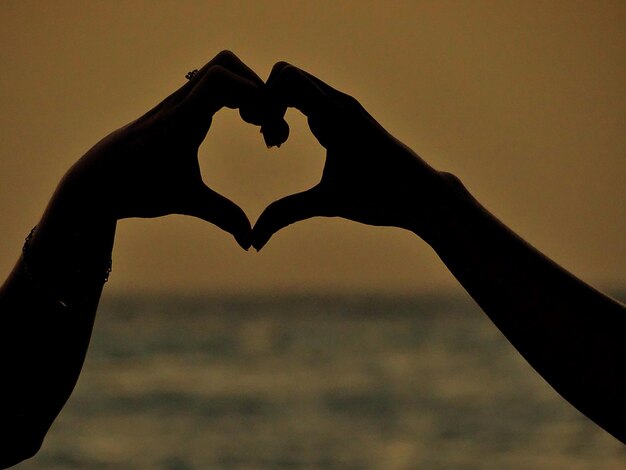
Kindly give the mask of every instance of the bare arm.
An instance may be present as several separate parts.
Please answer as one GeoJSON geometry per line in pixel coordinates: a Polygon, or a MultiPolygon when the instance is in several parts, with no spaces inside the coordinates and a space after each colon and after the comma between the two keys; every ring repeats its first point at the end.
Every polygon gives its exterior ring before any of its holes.
{"type": "MultiPolygon", "coordinates": [[[[267,81],[277,115],[282,116],[287,107],[294,107],[306,114],[312,132],[328,152],[321,181],[309,190],[274,202],[262,214],[253,231],[253,246],[260,250],[275,232],[292,223],[314,216],[342,217],[366,224],[396,226],[412,231],[429,243],[459,281],[508,339],[538,372],[565,398],[582,412],[620,440],[626,443],[626,340],[626,309],[620,304],[592,288],[557,265],[517,236],[476,201],[453,175],[437,171],[388,133],[351,97],[335,90],[315,77],[286,63],[278,63],[267,81]]],[[[266,124],[263,128],[267,141],[280,143],[287,137],[281,129],[266,124]]]]}
{"type": "Polygon", "coordinates": [[[452,273],[507,338],[532,366],[570,403],[621,441],[626,443],[626,377],[624,373],[626,365],[626,310],[623,305],[594,289],[559,266],[519,237],[481,206],[454,177],[450,179],[452,197],[449,208],[439,225],[437,233],[427,240],[452,273]]]}
{"type": "Polygon", "coordinates": [[[78,378],[86,353],[100,295],[107,273],[116,225],[115,220],[91,212],[87,216],[81,209],[80,198],[74,198],[66,187],[60,186],[33,235],[26,256],[28,263],[21,257],[13,271],[0,290],[0,373],[2,386],[0,390],[0,469],[13,465],[37,452],[48,429],[70,395],[78,378]]]}
{"type": "Polygon", "coordinates": [[[139,119],[114,132],[97,144],[70,169],[61,182],[33,235],[27,249],[26,260],[22,256],[0,292],[0,469],[13,465],[35,454],[53,421],[69,397],[77,381],[86,353],[98,303],[111,254],[117,220],[130,217],[154,217],[172,214],[184,214],[201,218],[232,234],[245,250],[250,246],[251,228],[248,219],[238,206],[203,184],[197,159],[197,150],[209,129],[213,114],[223,107],[238,108],[244,121],[259,124],[262,80],[231,53],[225,52],[218,55],[181,88],[139,119]]]}

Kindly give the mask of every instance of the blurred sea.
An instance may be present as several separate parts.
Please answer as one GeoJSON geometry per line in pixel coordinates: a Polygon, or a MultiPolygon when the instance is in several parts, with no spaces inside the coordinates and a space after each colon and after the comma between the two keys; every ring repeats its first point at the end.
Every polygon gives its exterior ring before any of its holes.
{"type": "Polygon", "coordinates": [[[101,304],[87,360],[75,392],[53,426],[38,456],[14,468],[21,469],[388,469],[626,469],[626,448],[567,404],[527,364],[469,298],[441,295],[407,297],[377,296],[267,295],[263,296],[153,297],[106,297],[101,304]]]}

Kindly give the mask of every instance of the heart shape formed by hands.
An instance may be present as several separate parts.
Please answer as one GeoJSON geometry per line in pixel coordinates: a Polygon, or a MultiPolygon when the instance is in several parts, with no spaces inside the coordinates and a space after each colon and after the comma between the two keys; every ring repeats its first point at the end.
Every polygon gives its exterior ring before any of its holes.
{"type": "Polygon", "coordinates": [[[231,52],[223,51],[190,78],[187,83],[142,117],[106,137],[77,162],[68,174],[68,179],[81,188],[79,192],[90,205],[98,204],[115,219],[130,217],[155,217],[170,214],[186,214],[206,220],[231,233],[242,247],[261,249],[275,232],[288,225],[314,216],[341,217],[367,224],[403,227],[419,234],[429,225],[422,222],[433,215],[433,204],[420,204],[425,200],[434,201],[442,177],[409,149],[384,130],[353,97],[336,90],[312,75],[284,62],[276,63],[266,83],[231,52]],[[310,189],[275,201],[264,210],[253,228],[243,210],[233,202],[211,189],[203,182],[198,161],[198,148],[208,133],[214,114],[223,107],[237,108],[244,121],[260,127],[267,146],[279,146],[287,140],[290,128],[283,118],[288,107],[296,108],[306,116],[310,130],[327,152],[326,159],[320,182],[310,189]]]}
{"type": "MultiPolygon", "coordinates": [[[[285,197],[272,203],[264,210],[250,233],[250,244],[259,251],[276,232],[290,224],[316,216],[340,217],[370,225],[402,227],[424,236],[427,225],[422,222],[433,215],[434,209],[415,203],[440,191],[442,184],[441,174],[435,171],[408,148],[388,133],[354,98],[331,87],[311,74],[285,62],[277,62],[265,83],[232,53],[224,52],[218,55],[219,62],[257,85],[255,92],[223,103],[228,107],[238,107],[243,121],[260,126],[267,146],[280,146],[288,139],[289,127],[284,118],[287,108],[296,108],[306,116],[311,131],[318,141],[328,151],[320,182],[308,190],[285,197]]],[[[248,248],[244,224],[238,223],[238,233],[223,219],[213,217],[211,221],[233,233],[242,246],[248,248]]],[[[242,79],[227,75],[226,83],[233,87],[242,79]]],[[[240,219],[242,211],[237,205],[237,212],[229,211],[240,219]]]]}

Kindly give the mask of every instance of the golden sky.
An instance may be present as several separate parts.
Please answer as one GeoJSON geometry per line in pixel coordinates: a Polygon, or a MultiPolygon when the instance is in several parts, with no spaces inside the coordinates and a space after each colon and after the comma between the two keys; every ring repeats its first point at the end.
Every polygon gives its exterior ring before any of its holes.
{"type": "MultiPolygon", "coordinates": [[[[286,60],[315,74],[332,85],[355,96],[383,126],[437,168],[455,173],[487,208],[535,246],[580,277],[602,288],[626,284],[626,2],[382,1],[301,2],[295,1],[93,1],[0,1],[0,125],[0,226],[4,235],[0,253],[0,273],[8,274],[31,227],[35,225],[60,177],[70,165],[103,136],[143,113],[184,82],[185,72],[202,65],[222,49],[231,49],[265,79],[275,61],[286,60]]],[[[415,236],[397,229],[368,227],[337,219],[313,219],[288,228],[276,235],[261,253],[242,251],[229,236],[200,220],[174,216],[150,220],[127,220],[119,222],[109,291],[222,292],[273,290],[367,290],[416,292],[459,286],[430,248],[415,236]]],[[[240,121],[237,112],[226,110],[217,115],[200,154],[205,182],[241,205],[253,223],[270,201],[315,184],[320,176],[324,154],[299,114],[290,110],[291,138],[281,149],[267,150],[257,129],[240,121]]]]}

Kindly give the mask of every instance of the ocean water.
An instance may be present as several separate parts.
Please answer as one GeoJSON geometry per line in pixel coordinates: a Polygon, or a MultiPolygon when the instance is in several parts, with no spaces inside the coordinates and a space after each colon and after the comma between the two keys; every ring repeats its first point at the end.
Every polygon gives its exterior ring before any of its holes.
{"type": "Polygon", "coordinates": [[[551,389],[518,354],[469,298],[444,295],[397,297],[370,295],[340,296],[309,295],[265,296],[151,297],[105,297],[100,307],[86,364],[74,394],[51,429],[38,456],[14,468],[23,469],[441,469],[626,469],[626,447],[582,416],[551,389]]]}

